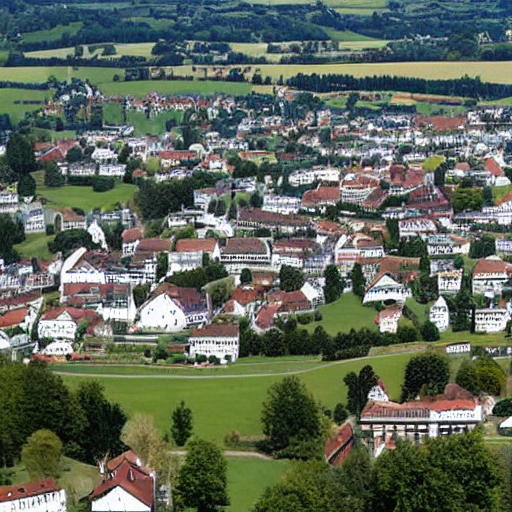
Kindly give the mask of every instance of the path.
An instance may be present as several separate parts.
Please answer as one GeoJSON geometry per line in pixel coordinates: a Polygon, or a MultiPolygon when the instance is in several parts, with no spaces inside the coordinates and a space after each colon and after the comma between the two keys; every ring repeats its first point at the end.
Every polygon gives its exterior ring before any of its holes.
{"type": "MultiPolygon", "coordinates": [[[[258,452],[242,451],[225,450],[223,453],[227,457],[255,458],[270,461],[275,459],[272,457],[258,452]]],[[[177,455],[181,457],[185,456],[187,452],[184,450],[173,450],[172,453],[173,455],[177,455]]]]}
{"type": "MultiPolygon", "coordinates": [[[[388,357],[396,356],[398,354],[394,353],[392,354],[386,354],[369,357],[369,356],[330,362],[316,366],[316,367],[277,373],[240,374],[220,375],[192,375],[146,374],[125,374],[117,373],[113,374],[91,373],[82,373],[55,371],[54,373],[58,375],[76,377],[103,378],[118,378],[141,379],[217,379],[240,378],[270,377],[301,374],[319,370],[349,362],[388,357]]],[[[248,363],[245,365],[256,364],[272,364],[281,363],[282,361],[262,363],[248,363]]],[[[110,365],[105,365],[102,367],[107,367],[110,365]]]]}

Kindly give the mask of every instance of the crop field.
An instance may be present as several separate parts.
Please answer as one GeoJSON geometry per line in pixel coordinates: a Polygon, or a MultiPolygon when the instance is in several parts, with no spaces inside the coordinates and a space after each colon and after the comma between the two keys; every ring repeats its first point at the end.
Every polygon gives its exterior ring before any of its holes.
{"type": "MultiPolygon", "coordinates": [[[[151,51],[155,43],[132,43],[130,44],[114,44],[117,54],[106,57],[102,57],[102,48],[99,48],[93,52],[89,52],[88,45],[83,45],[84,51],[83,58],[91,58],[96,56],[101,59],[113,59],[125,56],[141,56],[149,58],[152,56],[151,51]]],[[[66,47],[64,48],[60,48],[45,50],[26,52],[25,55],[32,58],[52,58],[50,57],[65,58],[70,55],[74,55],[74,47],[66,47]]]]}
{"type": "Polygon", "coordinates": [[[82,27],[83,23],[81,22],[74,22],[67,25],[59,25],[51,29],[32,32],[30,32],[23,34],[23,43],[33,43],[43,41],[49,41],[47,42],[55,41],[60,39],[65,32],[71,35],[76,35],[82,27]]]}
{"type": "MultiPolygon", "coordinates": [[[[195,433],[201,437],[222,443],[225,436],[231,429],[236,429],[244,436],[256,436],[262,433],[260,421],[261,405],[265,399],[267,390],[270,385],[281,380],[281,375],[252,375],[224,377],[208,377],[201,374],[191,378],[161,376],[137,376],[133,377],[113,376],[94,377],[105,386],[106,393],[109,398],[121,404],[128,413],[143,412],[154,416],[158,428],[163,432],[169,428],[171,411],[177,406],[180,400],[184,400],[193,411],[195,424],[195,433]]],[[[337,402],[346,402],[346,388],[343,382],[343,377],[346,373],[359,370],[366,364],[371,364],[379,376],[384,380],[391,397],[398,399],[405,366],[411,355],[407,354],[395,355],[332,363],[318,369],[302,373],[299,376],[316,398],[329,408],[333,408],[337,402]]],[[[86,377],[65,374],[63,378],[73,388],[86,377]]]]}
{"type": "Polygon", "coordinates": [[[44,101],[50,99],[52,95],[51,91],[31,90],[8,88],[0,89],[0,114],[8,114],[10,117],[11,123],[16,124],[25,117],[25,112],[33,111],[41,109],[44,105],[44,101]],[[41,102],[31,104],[26,102],[41,102]]]}
{"type": "Polygon", "coordinates": [[[110,68],[102,68],[94,67],[76,68],[60,66],[61,67],[53,67],[37,66],[32,67],[0,68],[0,81],[35,82],[46,82],[49,77],[53,76],[59,80],[65,80],[68,78],[75,77],[84,79],[88,78],[93,84],[100,84],[108,82],[113,82],[113,76],[120,73],[120,69],[110,68]]]}
{"type": "MultiPolygon", "coordinates": [[[[195,81],[148,81],[126,82],[118,82],[104,83],[100,88],[103,93],[108,96],[122,96],[131,95],[137,97],[145,96],[153,91],[162,94],[188,94],[207,95],[217,93],[222,93],[238,95],[244,95],[250,93],[252,87],[251,83],[203,81],[193,80],[195,81]]],[[[179,70],[182,68],[173,68],[179,70]]]]}
{"type": "Polygon", "coordinates": [[[14,247],[20,254],[24,258],[28,258],[35,257],[43,259],[49,259],[53,256],[48,249],[48,242],[52,240],[54,236],[48,236],[44,233],[31,233],[26,235],[26,239],[20,244],[15,245],[14,247]]]}
{"type": "Polygon", "coordinates": [[[98,207],[106,210],[113,207],[117,202],[124,204],[132,201],[137,186],[123,183],[116,183],[115,188],[105,192],[93,192],[92,187],[68,185],[59,188],[37,187],[37,197],[47,199],[49,208],[53,206],[58,208],[71,207],[76,207],[82,209],[87,212],[94,208],[98,207]]]}

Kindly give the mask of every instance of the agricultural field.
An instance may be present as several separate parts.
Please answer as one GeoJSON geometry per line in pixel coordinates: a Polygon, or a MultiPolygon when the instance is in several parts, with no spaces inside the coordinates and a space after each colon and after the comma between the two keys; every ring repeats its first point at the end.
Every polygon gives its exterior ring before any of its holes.
{"type": "MultiPolygon", "coordinates": [[[[99,87],[103,94],[107,96],[120,96],[131,95],[135,97],[142,97],[152,92],[156,92],[162,94],[190,94],[207,95],[217,93],[222,93],[238,95],[245,95],[251,92],[252,87],[251,83],[202,81],[195,80],[193,81],[148,81],[126,82],[106,82],[99,87]]],[[[174,68],[177,72],[182,68],[174,68]]]]}
{"type": "MultiPolygon", "coordinates": [[[[89,46],[100,46],[104,43],[93,45],[83,45],[84,51],[83,58],[88,58],[97,57],[101,59],[113,59],[125,56],[142,56],[148,58],[152,57],[151,53],[154,43],[142,43],[120,44],[114,44],[114,45],[118,54],[105,57],[102,57],[102,48],[97,49],[91,53],[89,50],[89,46]]],[[[66,47],[53,49],[28,52],[25,52],[25,56],[31,58],[50,58],[54,57],[61,58],[66,58],[69,54],[74,55],[75,47],[66,47]]]]}
{"type": "Polygon", "coordinates": [[[134,194],[137,189],[137,186],[118,182],[115,188],[105,192],[94,192],[91,187],[68,185],[59,188],[37,187],[37,197],[46,199],[48,207],[64,208],[65,207],[74,207],[79,208],[87,212],[97,207],[107,210],[114,207],[116,203],[120,203],[125,204],[132,201],[134,194]]]}
{"type": "MultiPolygon", "coordinates": [[[[137,375],[133,377],[113,376],[101,376],[95,377],[103,385],[109,398],[120,403],[128,413],[142,412],[154,415],[157,427],[163,432],[169,428],[171,411],[177,406],[180,400],[184,400],[193,411],[195,423],[195,433],[201,437],[222,443],[225,436],[231,429],[236,429],[244,436],[257,436],[262,434],[260,421],[261,405],[265,398],[268,387],[283,377],[276,375],[255,375],[214,377],[200,375],[188,377],[150,376],[137,375]]],[[[300,377],[314,396],[326,406],[332,408],[339,402],[346,402],[346,388],[343,382],[343,377],[346,373],[359,370],[366,364],[371,364],[379,376],[383,379],[392,398],[398,399],[405,366],[411,355],[407,354],[394,355],[331,363],[317,369],[301,373],[300,377]]],[[[65,374],[63,378],[72,388],[87,377],[65,374]]]]}
{"type": "Polygon", "coordinates": [[[14,249],[18,251],[22,258],[27,258],[36,257],[45,260],[52,258],[53,256],[48,249],[48,242],[52,240],[54,236],[48,236],[44,233],[31,233],[26,235],[26,239],[20,244],[15,245],[14,249]]]}
{"type": "Polygon", "coordinates": [[[120,73],[121,70],[113,68],[100,68],[94,67],[76,68],[60,66],[56,67],[37,66],[32,67],[0,68],[0,81],[37,82],[37,83],[46,82],[48,78],[53,76],[59,80],[65,80],[74,77],[84,79],[88,79],[94,84],[98,85],[105,83],[113,82],[113,76],[120,73]]]}
{"type": "Polygon", "coordinates": [[[29,32],[22,35],[23,39],[23,43],[34,43],[42,41],[48,41],[46,42],[56,41],[61,39],[63,34],[67,33],[71,35],[76,35],[83,26],[83,22],[74,22],[67,25],[59,25],[53,28],[48,30],[44,30],[33,32],[29,32]]]}
{"type": "Polygon", "coordinates": [[[378,313],[373,307],[363,307],[359,298],[352,293],[346,293],[336,302],[317,308],[324,318],[319,322],[313,322],[305,326],[307,330],[312,331],[320,325],[331,335],[335,335],[339,332],[347,332],[351,329],[359,330],[364,327],[371,329],[377,329],[374,320],[378,313]]]}
{"type": "Polygon", "coordinates": [[[4,88],[0,90],[0,114],[8,114],[12,124],[16,124],[20,121],[25,118],[25,112],[35,111],[40,109],[44,106],[44,102],[52,98],[52,91],[32,90],[9,88],[4,88]],[[39,102],[31,104],[27,102],[39,102]]]}

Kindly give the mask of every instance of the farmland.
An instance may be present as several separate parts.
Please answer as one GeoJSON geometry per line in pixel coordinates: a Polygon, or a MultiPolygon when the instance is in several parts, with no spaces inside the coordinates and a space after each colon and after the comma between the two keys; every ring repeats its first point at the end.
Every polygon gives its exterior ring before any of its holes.
{"type": "Polygon", "coordinates": [[[25,117],[25,112],[39,110],[42,106],[42,102],[51,98],[51,91],[31,90],[9,88],[0,89],[0,114],[8,114],[10,117],[11,123],[16,124],[25,117]],[[30,104],[26,102],[39,102],[37,103],[30,104]]]}
{"type": "MultiPolygon", "coordinates": [[[[155,43],[131,43],[129,44],[114,44],[117,53],[118,54],[106,57],[107,59],[118,58],[124,56],[142,56],[147,58],[151,57],[151,51],[155,43]]],[[[74,47],[64,47],[55,49],[26,52],[25,55],[31,58],[53,58],[51,57],[66,58],[69,54],[74,55],[74,47]]],[[[101,44],[97,45],[83,45],[84,53],[83,58],[90,58],[94,57],[103,58],[101,44]],[[91,53],[89,50],[89,46],[94,46],[99,47],[91,53]]]]}
{"type": "Polygon", "coordinates": [[[59,188],[37,187],[37,195],[46,200],[49,207],[56,207],[60,208],[67,207],[74,207],[79,208],[87,212],[94,208],[98,207],[104,209],[112,208],[117,202],[125,204],[131,201],[136,190],[136,186],[123,183],[116,183],[115,188],[104,192],[94,192],[91,187],[67,185],[59,188]]]}
{"type": "Polygon", "coordinates": [[[61,39],[63,34],[67,33],[70,35],[76,35],[83,25],[83,22],[74,22],[66,26],[64,25],[58,25],[52,29],[30,32],[23,34],[23,43],[34,43],[42,41],[48,41],[46,42],[56,41],[61,39]]]}
{"type": "MultiPolygon", "coordinates": [[[[262,404],[269,386],[280,380],[281,376],[248,376],[217,377],[199,376],[190,378],[162,376],[140,376],[132,377],[114,376],[96,377],[105,387],[107,397],[120,403],[128,413],[142,412],[154,415],[157,427],[163,432],[169,428],[169,414],[183,400],[192,408],[195,420],[195,431],[197,435],[221,443],[224,437],[230,430],[235,429],[245,436],[254,436],[261,435],[260,413],[262,404]]],[[[398,399],[405,364],[411,358],[410,354],[395,355],[332,363],[320,368],[300,374],[301,378],[315,397],[331,409],[335,404],[346,400],[346,388],[343,382],[343,376],[350,371],[358,371],[366,364],[372,364],[376,372],[385,382],[391,396],[398,399]]],[[[72,388],[86,377],[66,375],[64,379],[72,388]]]]}

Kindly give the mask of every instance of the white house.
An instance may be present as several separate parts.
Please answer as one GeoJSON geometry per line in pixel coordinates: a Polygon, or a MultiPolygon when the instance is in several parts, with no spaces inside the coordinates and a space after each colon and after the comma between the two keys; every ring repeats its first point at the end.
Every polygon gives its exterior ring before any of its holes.
{"type": "Polygon", "coordinates": [[[232,238],[227,240],[226,245],[221,252],[221,261],[231,273],[241,272],[242,269],[248,267],[254,269],[269,269],[271,262],[271,253],[269,245],[266,240],[257,238],[232,238]]]}
{"type": "Polygon", "coordinates": [[[85,322],[88,326],[87,330],[89,334],[94,333],[94,329],[101,321],[101,317],[95,312],[91,310],[68,307],[60,307],[46,312],[41,316],[38,325],[38,334],[39,338],[63,339],[74,340],[78,327],[85,322]]]}
{"type": "Polygon", "coordinates": [[[70,355],[74,352],[71,343],[63,341],[55,341],[48,344],[42,351],[43,354],[49,356],[63,356],[70,355]]]}
{"type": "Polygon", "coordinates": [[[438,282],[438,289],[439,293],[457,294],[461,287],[463,270],[452,269],[454,270],[442,271],[437,274],[438,282]]]}
{"type": "Polygon", "coordinates": [[[153,295],[139,308],[137,327],[142,330],[146,330],[166,332],[179,332],[190,326],[202,324],[208,322],[209,318],[209,314],[206,299],[196,290],[192,288],[180,288],[174,285],[167,283],[162,283],[155,291],[153,295]]]}
{"type": "Polygon", "coordinates": [[[34,481],[8,486],[0,486],[0,512],[67,512],[67,502],[65,490],[59,488],[53,479],[48,478],[43,480],[34,481]]]}
{"type": "Polygon", "coordinates": [[[429,318],[430,322],[434,323],[437,327],[440,332],[444,332],[448,329],[449,325],[449,310],[446,301],[441,295],[430,309],[429,314],[429,318]]]}
{"type": "Polygon", "coordinates": [[[99,225],[95,219],[87,229],[88,232],[91,236],[93,243],[100,245],[103,250],[108,251],[108,246],[106,240],[105,234],[103,230],[99,225]]]}
{"type": "Polygon", "coordinates": [[[385,386],[381,379],[378,379],[377,384],[373,386],[368,394],[368,401],[389,402],[389,396],[387,395],[385,386]]]}
{"type": "Polygon", "coordinates": [[[189,351],[190,357],[195,357],[196,355],[215,356],[221,361],[225,361],[229,360],[233,362],[237,360],[239,356],[239,330],[237,324],[231,325],[214,325],[212,324],[200,329],[193,330],[188,341],[190,345],[189,351]]]}
{"type": "Polygon", "coordinates": [[[111,177],[118,178],[123,178],[125,174],[126,170],[126,164],[103,164],[99,166],[99,170],[98,174],[101,176],[111,177]]]}
{"type": "Polygon", "coordinates": [[[98,148],[97,146],[91,155],[91,159],[98,163],[103,164],[113,164],[117,163],[117,154],[113,151],[107,148],[98,148]]]}
{"type": "Polygon", "coordinates": [[[263,201],[262,210],[272,212],[288,215],[289,214],[296,214],[301,207],[301,198],[287,196],[268,194],[263,195],[263,201]]]}
{"type": "Polygon", "coordinates": [[[401,317],[402,313],[402,306],[395,305],[385,309],[379,313],[378,318],[379,325],[379,329],[381,333],[389,332],[392,333],[396,333],[398,328],[399,321],[401,317]]]}
{"type": "Polygon", "coordinates": [[[504,284],[508,281],[512,272],[512,265],[504,262],[498,256],[491,256],[479,260],[474,267],[472,273],[472,293],[482,293],[488,296],[500,295],[504,284]]]}
{"type": "Polygon", "coordinates": [[[394,301],[404,303],[406,299],[412,296],[411,290],[407,288],[402,284],[397,282],[393,278],[386,274],[385,273],[382,277],[378,278],[376,282],[369,287],[364,296],[363,300],[363,304],[370,302],[383,301],[394,301]]]}
{"type": "Polygon", "coordinates": [[[506,328],[507,323],[510,318],[510,314],[506,309],[498,308],[484,308],[475,310],[475,332],[494,333],[504,331],[506,328]]]}

